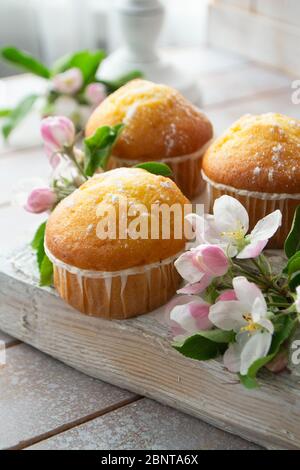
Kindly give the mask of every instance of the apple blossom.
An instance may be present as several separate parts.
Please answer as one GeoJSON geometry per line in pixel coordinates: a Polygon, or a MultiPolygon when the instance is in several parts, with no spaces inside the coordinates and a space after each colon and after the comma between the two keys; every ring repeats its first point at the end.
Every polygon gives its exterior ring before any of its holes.
{"type": "Polygon", "coordinates": [[[179,273],[189,284],[178,291],[179,293],[192,294],[198,293],[206,289],[211,282],[213,278],[226,274],[229,266],[229,262],[222,248],[216,245],[200,245],[184,253],[175,261],[175,267],[179,273]]]}
{"type": "Polygon", "coordinates": [[[206,215],[203,217],[196,214],[190,214],[185,217],[196,227],[196,238],[199,243],[209,243],[219,245],[227,252],[230,257],[236,256],[238,258],[253,258],[258,256],[281,224],[282,216],[280,211],[276,210],[257,222],[251,233],[247,235],[249,227],[249,217],[247,212],[243,205],[236,199],[227,195],[223,195],[215,201],[213,209],[213,215],[206,215]]]}
{"type": "Polygon", "coordinates": [[[52,80],[54,90],[60,93],[67,94],[74,94],[82,88],[83,82],[83,78],[80,68],[74,67],[65,71],[54,76],[52,80]]]}
{"type": "Polygon", "coordinates": [[[206,330],[212,328],[212,324],[208,317],[210,304],[209,304],[202,299],[198,297],[184,295],[179,297],[177,300],[177,305],[173,307],[170,313],[170,316],[172,331],[175,337],[190,335],[200,330],[206,330]]]}
{"type": "Polygon", "coordinates": [[[267,355],[271,344],[274,327],[271,321],[268,317],[267,305],[263,295],[259,288],[253,283],[249,282],[245,277],[240,276],[233,279],[233,285],[237,300],[233,300],[219,301],[210,307],[209,318],[214,325],[222,330],[233,331],[237,333],[235,343],[230,344],[224,355],[224,364],[231,372],[239,372],[243,375],[246,375],[250,366],[258,359],[267,355]]]}
{"type": "Polygon", "coordinates": [[[51,210],[57,201],[57,197],[55,193],[51,188],[45,187],[39,187],[41,188],[36,188],[32,190],[28,196],[27,201],[24,207],[28,212],[35,213],[41,213],[46,211],[51,210]]]}
{"type": "Polygon", "coordinates": [[[234,290],[233,289],[230,289],[223,291],[219,296],[217,300],[218,301],[222,301],[237,300],[236,294],[234,290]]]}
{"type": "Polygon", "coordinates": [[[41,123],[41,133],[48,153],[64,152],[65,148],[71,147],[74,143],[75,137],[75,128],[73,122],[69,119],[63,116],[49,116],[51,117],[44,118],[41,123]]]}
{"type": "Polygon", "coordinates": [[[96,106],[100,104],[106,97],[106,92],[105,87],[103,84],[99,83],[90,83],[87,87],[85,91],[85,95],[87,100],[91,105],[96,106]]]}
{"type": "Polygon", "coordinates": [[[72,97],[70,96],[62,95],[57,98],[53,104],[53,110],[52,115],[59,115],[67,117],[71,119],[73,115],[77,112],[78,108],[78,104],[76,100],[72,97]]]}

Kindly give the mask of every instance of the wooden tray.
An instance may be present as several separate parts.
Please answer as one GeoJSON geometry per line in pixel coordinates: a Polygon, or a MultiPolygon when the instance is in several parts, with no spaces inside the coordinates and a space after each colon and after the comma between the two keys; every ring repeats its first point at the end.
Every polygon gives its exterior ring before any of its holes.
{"type": "Polygon", "coordinates": [[[79,313],[64,303],[52,288],[42,288],[38,286],[34,255],[29,248],[25,248],[10,256],[0,258],[0,329],[77,369],[89,375],[149,397],[200,418],[220,428],[270,448],[300,448],[300,378],[286,373],[275,376],[266,371],[261,376],[261,388],[254,390],[247,390],[237,382],[235,376],[225,371],[221,362],[214,360],[202,363],[185,358],[170,347],[170,334],[165,321],[164,308],[134,319],[119,321],[109,321],[86,316],[79,313]]]}

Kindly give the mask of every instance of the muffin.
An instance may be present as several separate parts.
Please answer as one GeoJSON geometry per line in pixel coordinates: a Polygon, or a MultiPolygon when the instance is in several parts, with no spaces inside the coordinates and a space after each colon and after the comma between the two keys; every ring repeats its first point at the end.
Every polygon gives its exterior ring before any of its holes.
{"type": "Polygon", "coordinates": [[[213,134],[212,126],[207,118],[178,92],[170,87],[138,79],[130,82],[107,97],[92,114],[88,121],[86,128],[86,136],[92,135],[98,127],[105,125],[114,125],[124,121],[126,125],[115,146],[109,162],[109,168],[131,166],[148,161],[161,161],[166,163],[172,168],[174,181],[188,198],[192,198],[199,194],[203,189],[205,185],[201,177],[201,168],[202,156],[213,134]]]}
{"type": "Polygon", "coordinates": [[[272,239],[269,246],[275,248],[282,248],[291,226],[295,209],[300,203],[300,121],[277,113],[268,113],[260,115],[245,115],[237,121],[219,138],[215,141],[207,151],[203,159],[202,177],[207,181],[211,209],[215,200],[223,194],[227,194],[236,198],[245,206],[249,213],[251,228],[255,225],[257,221],[269,213],[277,209],[281,210],[283,218],[281,227],[272,239]]]}
{"type": "Polygon", "coordinates": [[[183,210],[189,202],[181,192],[173,181],[168,178],[152,174],[144,170],[135,168],[119,168],[94,176],[73,193],[57,205],[47,223],[45,239],[45,250],[54,266],[54,284],[61,297],[71,305],[85,314],[114,319],[124,319],[148,312],[167,302],[178,289],[180,278],[174,266],[174,260],[185,247],[183,210]],[[180,214],[170,218],[169,235],[166,239],[160,223],[158,232],[151,237],[151,230],[154,217],[151,212],[152,206],[164,204],[168,207],[177,204],[180,209],[180,214]],[[133,238],[130,224],[140,216],[143,220],[140,225],[146,226],[146,236],[142,238],[133,238]],[[116,213],[116,229],[115,233],[108,217],[111,208],[116,213]],[[183,233],[176,232],[175,223],[181,228],[183,233]],[[124,216],[124,207],[128,221],[124,216]]]}

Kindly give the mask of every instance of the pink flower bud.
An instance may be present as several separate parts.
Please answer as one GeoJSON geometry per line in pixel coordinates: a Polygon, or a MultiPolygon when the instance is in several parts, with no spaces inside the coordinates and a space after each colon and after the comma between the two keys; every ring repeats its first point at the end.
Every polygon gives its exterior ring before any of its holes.
{"type": "Polygon", "coordinates": [[[63,116],[52,116],[46,118],[42,120],[41,125],[41,134],[47,148],[47,152],[53,151],[52,153],[65,151],[64,150],[65,147],[70,147],[74,144],[75,136],[75,128],[73,122],[69,119],[63,116]]]}
{"type": "Polygon", "coordinates": [[[283,371],[288,365],[288,354],[287,350],[284,348],[279,351],[279,352],[270,362],[266,364],[266,368],[272,372],[274,373],[278,373],[283,371]]]}
{"type": "Polygon", "coordinates": [[[193,298],[189,295],[188,303],[181,303],[187,301],[187,296],[178,297],[178,304],[170,311],[170,321],[173,335],[176,337],[183,335],[190,335],[195,333],[200,330],[205,330],[209,329],[213,326],[208,317],[210,305],[201,298],[193,298]]]}
{"type": "Polygon", "coordinates": [[[207,288],[213,278],[216,277],[223,276],[228,271],[229,265],[229,261],[222,248],[216,245],[208,245],[203,244],[184,253],[175,261],[175,267],[179,273],[189,284],[177,292],[188,294],[193,294],[198,293],[207,288]]]}
{"type": "Polygon", "coordinates": [[[87,86],[85,93],[86,97],[86,98],[90,104],[96,106],[102,102],[106,97],[106,93],[105,86],[99,83],[92,83],[87,86]]]}
{"type": "Polygon", "coordinates": [[[54,90],[60,93],[67,94],[73,94],[80,90],[83,84],[83,77],[81,72],[79,68],[74,67],[62,73],[58,74],[54,77],[52,81],[54,90]]]}
{"type": "Polygon", "coordinates": [[[223,291],[219,296],[217,300],[218,301],[226,301],[237,300],[236,294],[234,290],[233,289],[230,289],[223,291]]]}
{"type": "Polygon", "coordinates": [[[28,212],[35,213],[41,213],[52,209],[57,199],[56,195],[52,189],[45,187],[43,188],[37,188],[33,189],[29,195],[26,203],[24,207],[28,212]]]}

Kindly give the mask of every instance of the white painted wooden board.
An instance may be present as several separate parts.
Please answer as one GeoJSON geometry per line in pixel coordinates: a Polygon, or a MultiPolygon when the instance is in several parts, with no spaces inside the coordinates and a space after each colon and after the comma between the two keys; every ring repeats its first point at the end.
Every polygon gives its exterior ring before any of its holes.
{"type": "Polygon", "coordinates": [[[261,378],[261,387],[257,390],[249,391],[236,382],[236,377],[224,371],[222,363],[217,361],[199,362],[185,358],[170,347],[170,337],[164,314],[164,308],[138,318],[124,321],[111,321],[85,316],[66,305],[52,289],[38,287],[34,272],[34,257],[27,249],[12,257],[0,259],[0,329],[26,342],[85,373],[151,398],[202,419],[220,428],[270,448],[300,448],[300,379],[284,374],[275,377],[266,371],[261,378]]]}

